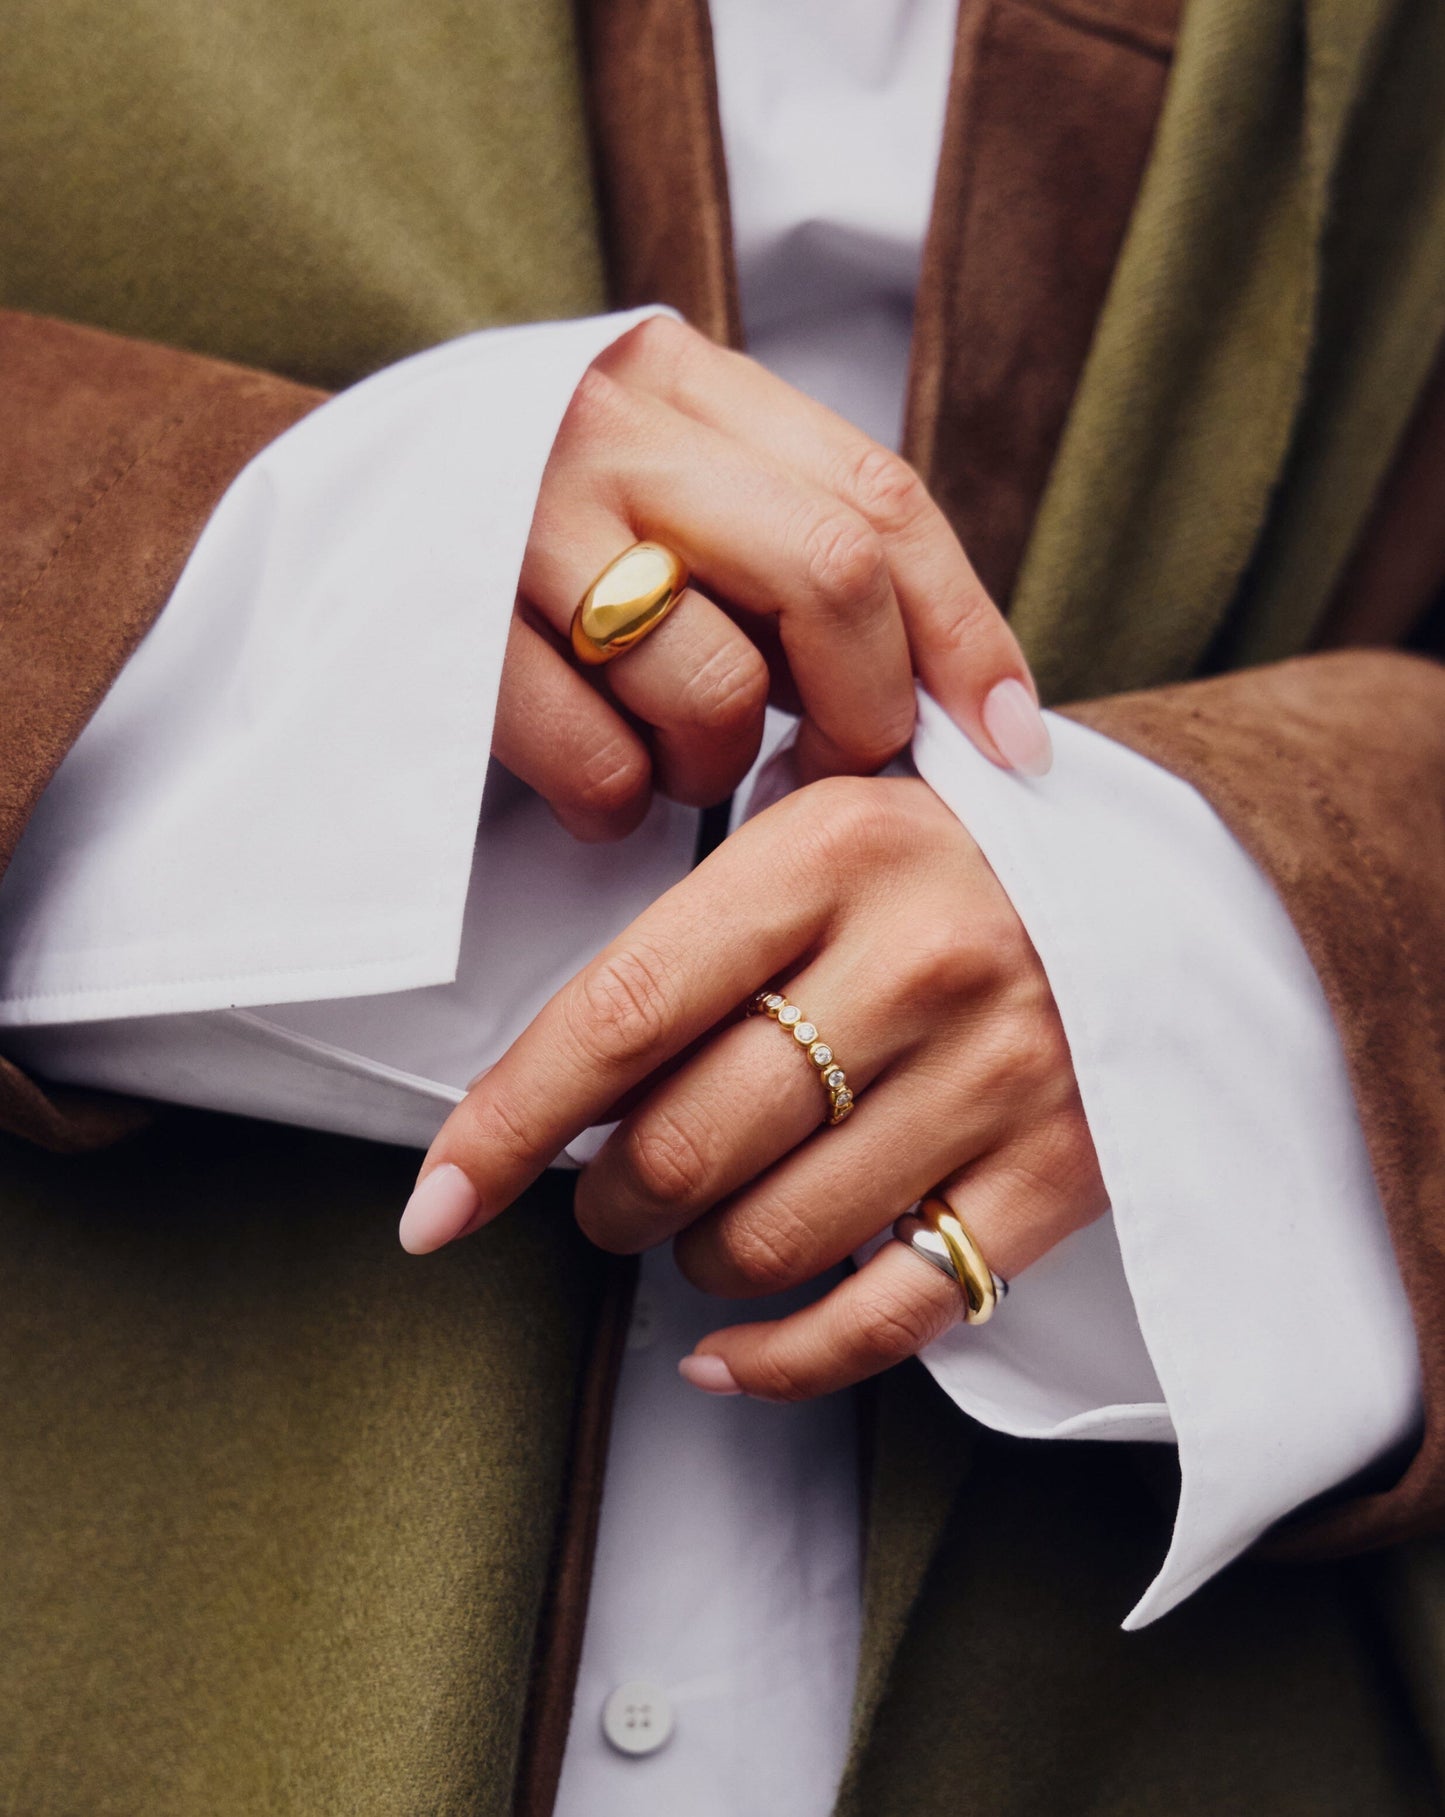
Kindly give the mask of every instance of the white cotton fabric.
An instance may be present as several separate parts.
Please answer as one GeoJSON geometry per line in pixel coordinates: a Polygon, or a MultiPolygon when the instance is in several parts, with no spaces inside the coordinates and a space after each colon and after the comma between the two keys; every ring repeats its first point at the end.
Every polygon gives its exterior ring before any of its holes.
{"type": "Polygon", "coordinates": [[[1041,955],[1061,1015],[1113,1214],[1019,1278],[1002,1318],[948,1335],[924,1359],[944,1389],[990,1425],[1029,1437],[1176,1437],[1183,1485],[1168,1559],[1125,1625],[1139,1627],[1168,1611],[1288,1511],[1335,1487],[1409,1439],[1419,1421],[1421,1389],[1414,1331],[1328,1006],[1294,928],[1270,886],[1205,802],[1184,782],[1075,722],[1049,715],[1055,767],[1038,782],[1002,773],[979,756],[933,702],[922,699],[913,755],[919,771],[977,838],[1041,955]]]}
{"type": "MultiPolygon", "coordinates": [[[[209,521],[165,610],[47,788],[7,873],[0,902],[0,1027],[21,1028],[269,1003],[312,1002],[443,984],[454,976],[508,622],[543,469],[577,380],[600,351],[654,310],[480,333],[406,360],[345,392],[294,426],[246,467],[209,521]]],[[[662,846],[685,868],[691,848],[683,817],[661,812],[632,850],[662,846]]]]}

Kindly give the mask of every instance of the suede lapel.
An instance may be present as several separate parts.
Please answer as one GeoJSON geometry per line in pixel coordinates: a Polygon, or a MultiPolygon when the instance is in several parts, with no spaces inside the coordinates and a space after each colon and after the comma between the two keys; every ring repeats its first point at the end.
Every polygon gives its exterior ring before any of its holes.
{"type": "Polygon", "coordinates": [[[1108,0],[1088,6],[1042,7],[1023,0],[967,0],[960,6],[935,193],[916,294],[904,450],[953,526],[991,597],[1007,604],[1124,237],[1155,132],[1173,48],[1178,0],[1108,0]]]}
{"type": "Polygon", "coordinates": [[[1156,145],[1019,578],[1011,613],[1047,699],[1086,697],[1188,677],[1207,658],[1258,661],[1306,647],[1388,465],[1445,324],[1445,258],[1441,257],[1440,9],[1405,0],[1193,0],[1186,12],[1156,145]],[[1345,142],[1366,121],[1373,160],[1345,142]],[[1350,281],[1330,290],[1325,252],[1350,281]]]}
{"type": "Polygon", "coordinates": [[[619,309],[663,301],[716,340],[738,347],[743,339],[707,0],[584,0],[580,19],[610,294],[619,309]]]}

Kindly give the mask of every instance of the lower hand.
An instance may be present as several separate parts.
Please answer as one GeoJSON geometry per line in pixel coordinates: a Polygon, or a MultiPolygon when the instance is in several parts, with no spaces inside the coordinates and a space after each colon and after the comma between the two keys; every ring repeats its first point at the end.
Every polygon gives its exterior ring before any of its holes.
{"type": "MultiPolygon", "coordinates": [[[[630,1254],[674,1236],[678,1265],[697,1286],[724,1296],[764,1295],[807,1281],[842,1261],[940,1183],[995,1271],[1007,1279],[1105,1210],[1105,1193],[1060,1020],[1035,950],[991,870],[960,822],[918,779],[832,779],[802,789],[744,826],[557,994],[502,1059],[474,1085],[435,1138],[401,1231],[407,1248],[430,1251],[498,1216],[562,1148],[640,1087],[647,1088],[577,1183],[576,1214],[585,1233],[606,1250],[630,1254]],[[735,1013],[768,983],[799,1005],[826,1038],[858,1098],[849,1120],[827,1127],[828,1097],[808,1054],[774,1022],[735,1013]]],[[[732,1326],[708,1336],[683,1371],[701,1387],[788,1400],[838,1389],[915,1353],[963,1316],[963,1296],[951,1278],[893,1242],[814,1304],[780,1321],[732,1326]]]]}
{"type": "Polygon", "coordinates": [[[921,481],[900,458],[742,355],[721,348],[667,317],[634,328],[592,364],[571,402],[545,473],[523,568],[494,729],[494,755],[548,800],[561,823],[582,839],[617,838],[635,828],[655,790],[699,807],[726,798],[754,761],[768,695],[804,713],[798,756],[803,778],[881,769],[912,737],[915,673],[984,753],[1007,767],[1046,768],[1049,745],[1022,653],[921,481]],[[566,650],[573,609],[601,570],[635,541],[660,539],[680,554],[696,581],[645,641],[603,670],[580,671],[566,650]]]}

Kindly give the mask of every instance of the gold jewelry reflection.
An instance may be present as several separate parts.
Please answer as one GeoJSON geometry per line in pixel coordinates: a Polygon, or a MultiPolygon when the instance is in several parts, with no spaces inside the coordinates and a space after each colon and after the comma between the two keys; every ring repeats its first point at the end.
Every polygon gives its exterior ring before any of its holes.
{"type": "Polygon", "coordinates": [[[970,1232],[948,1202],[935,1194],[924,1198],[916,1214],[906,1214],[894,1222],[893,1236],[925,1261],[949,1275],[964,1293],[966,1323],[974,1325],[986,1324],[1009,1289],[1006,1282],[992,1272],[970,1232]]]}
{"type": "Polygon", "coordinates": [[[829,1101],[829,1123],[836,1126],[851,1114],[856,1099],[842,1068],[837,1064],[831,1047],[822,1039],[816,1026],[805,1018],[802,1011],[778,993],[765,989],[756,993],[748,1007],[748,1015],[767,1015],[795,1038],[816,1069],[829,1101]]]}
{"type": "Polygon", "coordinates": [[[679,556],[663,543],[639,541],[610,562],[585,593],[574,614],[571,626],[571,644],[580,662],[593,666],[604,664],[625,653],[653,631],[671,611],[689,582],[689,572],[679,556]]]}

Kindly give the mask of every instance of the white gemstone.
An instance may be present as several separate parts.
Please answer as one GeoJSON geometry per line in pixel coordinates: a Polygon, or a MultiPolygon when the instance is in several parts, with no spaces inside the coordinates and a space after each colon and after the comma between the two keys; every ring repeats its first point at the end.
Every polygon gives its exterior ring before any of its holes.
{"type": "Polygon", "coordinates": [[[785,1003],[783,1007],[777,1012],[777,1019],[783,1026],[791,1027],[800,1021],[802,1013],[797,1006],[785,1003]]]}
{"type": "Polygon", "coordinates": [[[844,1087],[846,1082],[846,1076],[841,1068],[834,1067],[824,1075],[824,1083],[831,1090],[838,1090],[844,1087]]]}
{"type": "Polygon", "coordinates": [[[766,994],[763,1000],[766,1008],[775,1012],[781,1009],[784,1005],[786,999],[775,993],[766,994]]]}
{"type": "Polygon", "coordinates": [[[834,1099],[834,1109],[843,1109],[853,1104],[853,1095],[850,1090],[845,1088],[836,1092],[834,1099]]]}
{"type": "Polygon", "coordinates": [[[830,1065],[833,1059],[832,1049],[825,1043],[820,1041],[814,1044],[810,1050],[810,1056],[814,1064],[820,1068],[824,1068],[830,1065]]]}
{"type": "Polygon", "coordinates": [[[807,1021],[797,1023],[793,1030],[794,1038],[806,1046],[811,1045],[817,1038],[818,1032],[815,1026],[807,1021]]]}

